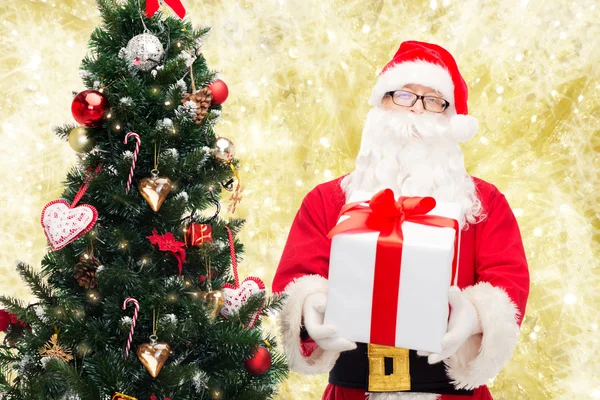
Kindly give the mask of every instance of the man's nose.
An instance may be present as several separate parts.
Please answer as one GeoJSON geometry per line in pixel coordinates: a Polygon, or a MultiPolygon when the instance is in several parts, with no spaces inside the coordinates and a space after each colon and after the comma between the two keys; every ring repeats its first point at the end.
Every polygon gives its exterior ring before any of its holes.
{"type": "Polygon", "coordinates": [[[424,110],[422,101],[419,99],[413,106],[409,108],[409,111],[417,114],[421,114],[424,113],[425,110],[424,110]]]}

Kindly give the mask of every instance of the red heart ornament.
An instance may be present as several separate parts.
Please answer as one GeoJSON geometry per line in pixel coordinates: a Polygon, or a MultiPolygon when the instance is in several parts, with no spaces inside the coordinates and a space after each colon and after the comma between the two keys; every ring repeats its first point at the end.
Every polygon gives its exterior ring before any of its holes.
{"type": "MultiPolygon", "coordinates": [[[[221,311],[221,315],[226,318],[238,312],[243,305],[252,296],[260,293],[265,290],[265,284],[260,278],[254,277],[247,277],[237,288],[230,284],[226,283],[223,285],[221,290],[224,296],[225,304],[221,311]]],[[[261,310],[260,308],[256,313],[252,315],[247,325],[249,329],[254,326],[260,314],[261,310]]]]}
{"type": "Polygon", "coordinates": [[[86,204],[71,208],[68,202],[62,199],[49,202],[44,208],[41,215],[41,224],[43,227],[48,241],[52,249],[56,251],[61,249],[92,229],[96,222],[98,215],[96,208],[86,204]]]}

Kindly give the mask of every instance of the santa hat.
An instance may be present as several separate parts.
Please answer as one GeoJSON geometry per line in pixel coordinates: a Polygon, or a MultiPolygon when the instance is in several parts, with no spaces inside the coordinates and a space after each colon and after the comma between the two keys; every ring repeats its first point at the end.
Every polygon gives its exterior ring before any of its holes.
{"type": "Polygon", "coordinates": [[[372,92],[369,104],[373,106],[380,106],[385,93],[400,89],[405,85],[416,84],[431,87],[440,93],[450,104],[447,112],[453,115],[451,119],[451,133],[458,141],[465,142],[475,134],[478,124],[476,119],[468,114],[467,100],[468,96],[468,88],[452,55],[446,50],[438,45],[415,41],[407,41],[402,43],[392,60],[383,69],[372,92]]]}

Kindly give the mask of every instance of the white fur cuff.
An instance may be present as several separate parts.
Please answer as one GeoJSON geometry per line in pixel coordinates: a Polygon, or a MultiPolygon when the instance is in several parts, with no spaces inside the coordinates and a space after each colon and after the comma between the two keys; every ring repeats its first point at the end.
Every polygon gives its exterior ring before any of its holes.
{"type": "Polygon", "coordinates": [[[306,275],[295,280],[288,285],[285,290],[287,297],[286,302],[280,313],[280,322],[282,333],[282,338],[284,351],[287,356],[290,369],[293,371],[305,374],[319,374],[329,372],[333,367],[340,354],[339,352],[327,351],[317,347],[310,356],[306,357],[302,354],[301,342],[300,335],[304,302],[309,295],[316,293],[327,293],[328,284],[326,279],[318,275],[306,275]]]}
{"type": "Polygon", "coordinates": [[[457,389],[473,389],[485,384],[497,375],[503,367],[510,359],[517,342],[519,333],[518,318],[518,309],[504,290],[487,282],[482,282],[464,289],[463,294],[476,306],[482,326],[483,334],[472,335],[456,354],[445,360],[448,375],[457,389]]]}

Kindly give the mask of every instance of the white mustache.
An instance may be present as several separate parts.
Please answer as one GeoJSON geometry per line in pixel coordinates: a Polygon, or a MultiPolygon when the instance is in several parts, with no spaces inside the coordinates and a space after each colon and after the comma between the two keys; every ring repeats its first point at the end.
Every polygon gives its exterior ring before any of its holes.
{"type": "Polygon", "coordinates": [[[381,127],[373,132],[376,136],[386,137],[403,138],[408,139],[412,138],[425,139],[451,139],[449,134],[450,128],[449,118],[441,114],[416,114],[408,112],[377,109],[371,110],[373,127],[381,127]]]}

